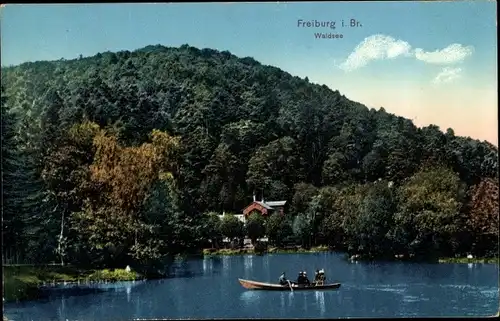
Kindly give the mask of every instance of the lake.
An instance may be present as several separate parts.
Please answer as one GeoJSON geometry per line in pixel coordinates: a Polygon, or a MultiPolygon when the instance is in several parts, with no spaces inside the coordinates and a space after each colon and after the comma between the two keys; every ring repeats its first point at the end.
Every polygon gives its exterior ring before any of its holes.
{"type": "Polygon", "coordinates": [[[487,316],[495,314],[499,308],[499,273],[497,264],[438,264],[391,262],[370,263],[366,262],[352,263],[345,260],[343,254],[331,253],[310,254],[280,254],[232,256],[185,260],[171,267],[172,277],[160,280],[95,285],[102,292],[96,293],[68,293],[68,286],[52,290],[50,297],[42,300],[4,304],[4,314],[11,320],[17,321],[26,320],[108,320],[142,318],[326,318],[349,317],[403,317],[426,316],[487,316]],[[333,291],[274,292],[245,290],[236,279],[241,278],[262,281],[277,282],[281,272],[286,271],[289,278],[295,278],[300,270],[306,270],[312,279],[315,268],[324,268],[329,282],[342,282],[341,288],[333,291]]]}

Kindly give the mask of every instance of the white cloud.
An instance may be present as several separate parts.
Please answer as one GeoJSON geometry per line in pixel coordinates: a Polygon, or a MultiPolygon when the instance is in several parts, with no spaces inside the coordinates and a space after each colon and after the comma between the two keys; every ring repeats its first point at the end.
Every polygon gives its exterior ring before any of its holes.
{"type": "Polygon", "coordinates": [[[406,42],[401,40],[397,40],[392,37],[380,34],[376,34],[366,38],[360,43],[343,63],[339,67],[346,71],[351,71],[367,65],[371,60],[392,59],[402,55],[407,56],[411,55],[411,46],[406,42]]]}
{"type": "Polygon", "coordinates": [[[444,67],[441,72],[434,78],[433,83],[436,84],[448,83],[453,81],[461,77],[462,68],[456,68],[444,67]]]}
{"type": "Polygon", "coordinates": [[[415,55],[416,59],[429,63],[434,64],[450,64],[457,63],[462,61],[469,56],[474,52],[474,48],[471,46],[464,46],[460,44],[452,44],[447,47],[441,50],[437,50],[432,52],[426,52],[422,49],[419,48],[415,50],[415,55]]]}
{"type": "Polygon", "coordinates": [[[436,64],[447,65],[461,62],[466,58],[472,55],[474,51],[474,46],[466,46],[456,43],[448,46],[441,50],[431,51],[427,52],[420,48],[413,50],[411,46],[408,42],[394,38],[390,36],[380,34],[376,34],[368,37],[358,44],[354,50],[347,58],[344,62],[337,66],[345,71],[351,71],[365,66],[370,62],[376,60],[389,59],[393,59],[400,56],[413,57],[418,60],[431,64],[436,64]]]}

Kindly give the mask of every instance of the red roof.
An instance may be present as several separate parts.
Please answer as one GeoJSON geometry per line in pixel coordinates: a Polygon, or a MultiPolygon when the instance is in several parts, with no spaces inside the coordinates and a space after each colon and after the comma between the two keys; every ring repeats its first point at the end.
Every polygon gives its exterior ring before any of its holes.
{"type": "Polygon", "coordinates": [[[286,201],[272,201],[268,202],[258,201],[254,201],[243,210],[243,215],[247,215],[254,210],[256,210],[262,213],[262,215],[267,215],[269,211],[272,211],[284,206],[286,203],[286,201]]]}

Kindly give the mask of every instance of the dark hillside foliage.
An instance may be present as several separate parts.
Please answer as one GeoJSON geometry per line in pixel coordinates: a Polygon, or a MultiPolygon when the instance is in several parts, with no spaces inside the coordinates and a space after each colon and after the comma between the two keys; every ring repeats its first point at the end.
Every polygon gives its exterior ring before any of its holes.
{"type": "MultiPolygon", "coordinates": [[[[405,253],[417,255],[492,254],[497,250],[498,228],[498,148],[489,143],[454,135],[452,128],[443,133],[435,124],[419,129],[410,120],[351,101],[339,92],[293,76],[275,67],[265,66],[249,57],[239,58],[226,51],[199,49],[186,45],[176,48],[153,45],[134,51],[106,52],[82,59],[32,62],[2,69],[2,155],[4,255],[7,261],[40,262],[53,261],[86,264],[94,262],[107,266],[119,266],[130,263],[147,264],[172,254],[199,249],[206,243],[206,230],[215,230],[212,212],[240,213],[252,200],[253,193],[268,200],[287,200],[290,205],[286,230],[293,231],[304,245],[329,244],[338,248],[375,257],[405,253]]],[[[281,220],[273,219],[275,226],[267,228],[280,243],[285,237],[279,228],[281,220]]]]}

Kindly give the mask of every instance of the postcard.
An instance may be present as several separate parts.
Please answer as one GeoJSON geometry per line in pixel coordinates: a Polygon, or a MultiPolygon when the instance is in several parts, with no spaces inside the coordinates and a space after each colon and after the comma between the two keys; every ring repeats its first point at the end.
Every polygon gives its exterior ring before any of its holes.
{"type": "Polygon", "coordinates": [[[493,316],[499,312],[499,233],[497,5],[494,1],[438,1],[364,2],[328,2],[3,5],[1,11],[2,205],[2,257],[4,320],[224,319],[295,318],[304,319],[493,316]]]}

